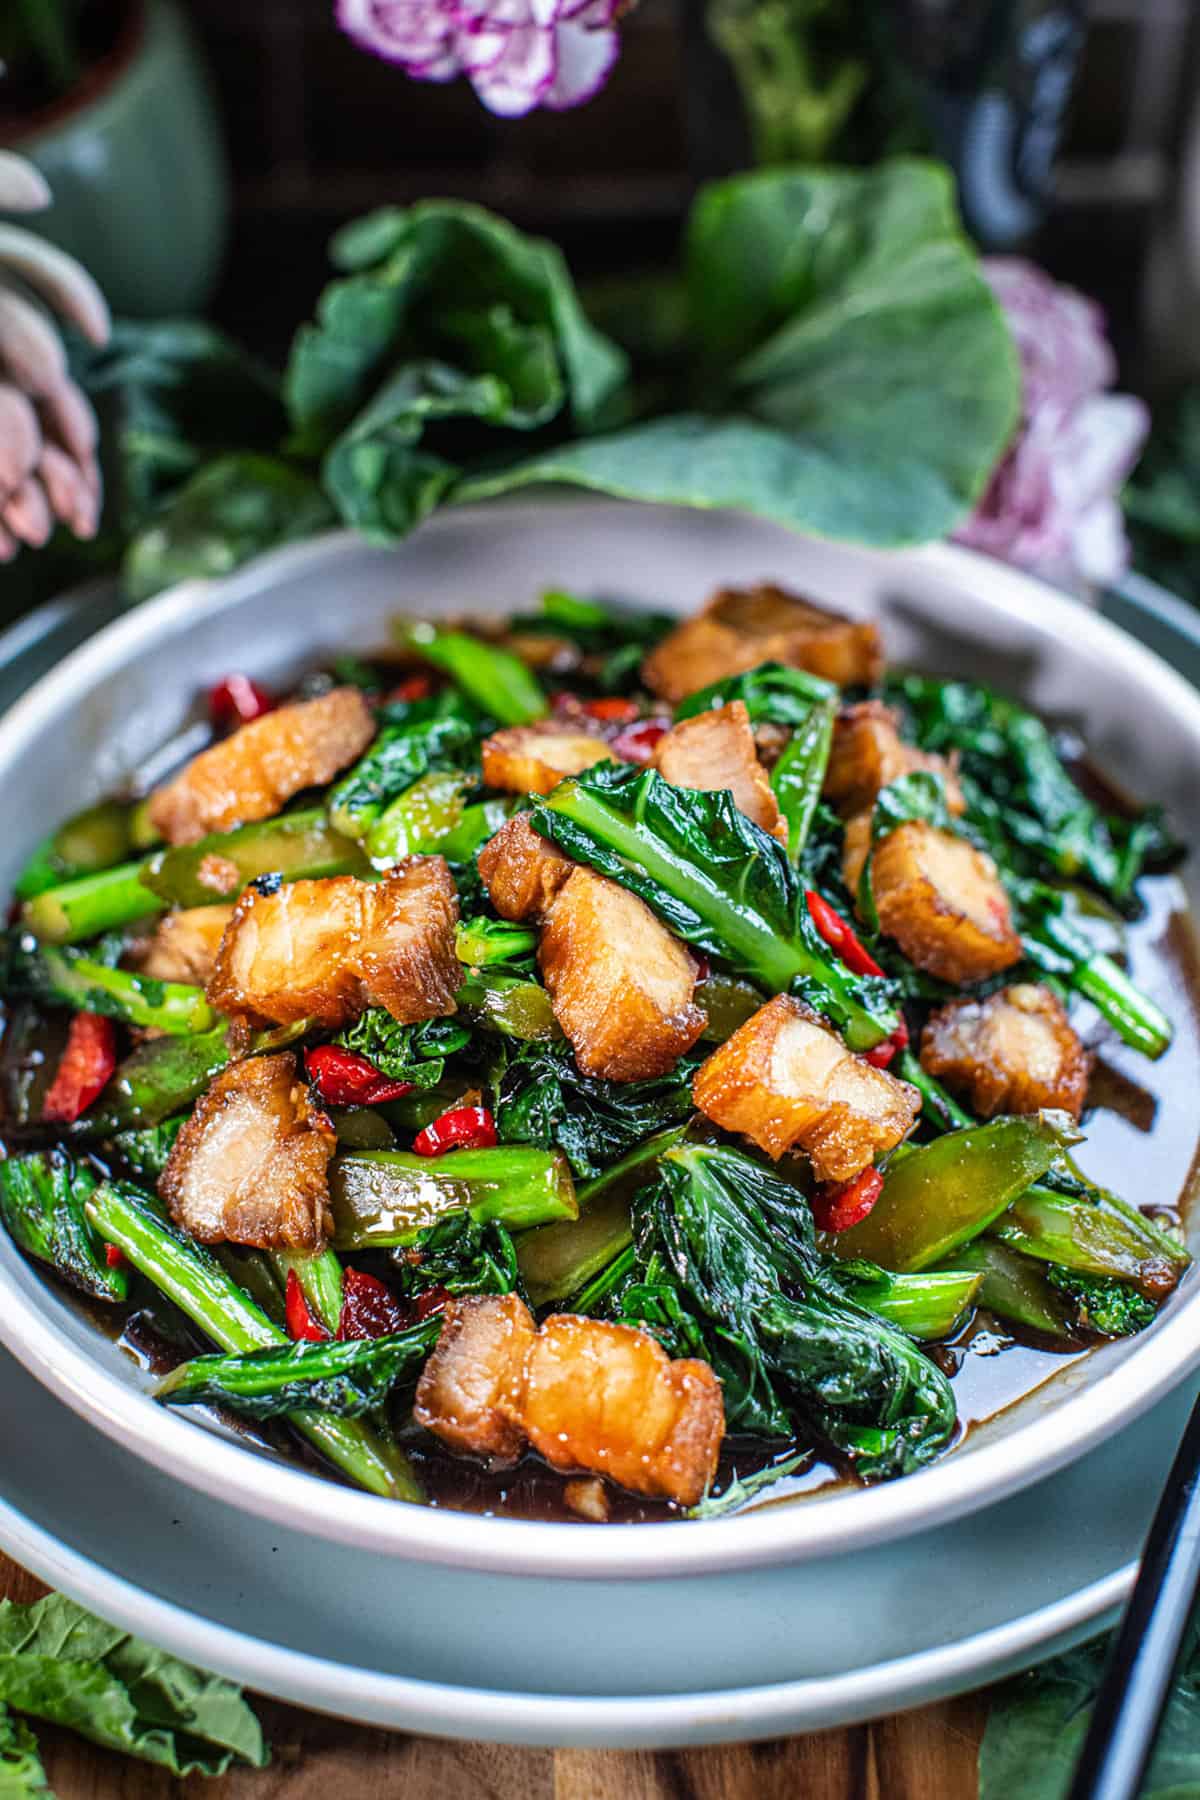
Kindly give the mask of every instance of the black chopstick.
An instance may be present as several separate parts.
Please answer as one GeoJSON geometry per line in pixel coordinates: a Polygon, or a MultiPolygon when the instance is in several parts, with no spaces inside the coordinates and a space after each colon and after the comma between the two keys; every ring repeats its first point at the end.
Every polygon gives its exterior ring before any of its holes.
{"type": "Polygon", "coordinates": [[[1200,1586],[1200,1400],[1196,1401],[1150,1527],[1138,1575],[1108,1659],[1067,1800],[1136,1800],[1157,1736],[1179,1654],[1200,1586]]]}

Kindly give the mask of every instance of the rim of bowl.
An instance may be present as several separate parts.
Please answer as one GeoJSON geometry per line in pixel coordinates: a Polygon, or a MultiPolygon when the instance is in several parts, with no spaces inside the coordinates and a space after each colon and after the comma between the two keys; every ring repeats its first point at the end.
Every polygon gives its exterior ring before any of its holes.
{"type": "MultiPolygon", "coordinates": [[[[342,1486],[205,1430],[159,1406],[144,1389],[91,1359],[15,1280],[7,1262],[20,1254],[5,1242],[0,1260],[0,1340],[39,1381],[80,1415],[154,1465],[208,1494],[297,1529],[393,1556],[513,1575],[531,1573],[586,1579],[674,1577],[815,1558],[909,1535],[982,1508],[1049,1475],[1131,1421],[1200,1364],[1200,1281],[1190,1282],[1120,1363],[1047,1411],[988,1444],[947,1454],[939,1463],[889,1484],[774,1504],[719,1519],[626,1525],[596,1533],[574,1524],[497,1518],[391,1501],[342,1486]]],[[[237,606],[265,580],[278,587],[299,569],[336,561],[358,538],[339,532],[270,553],[227,578],[184,582],[105,627],[34,685],[0,721],[0,772],[19,747],[147,645],[182,629],[200,602],[211,612],[237,606]]],[[[1039,580],[957,546],[938,544],[889,556],[896,569],[982,587],[1009,615],[1051,628],[1134,670],[1144,687],[1186,726],[1200,762],[1200,692],[1124,630],[1039,580]]],[[[526,501],[456,508],[440,517],[452,526],[493,530],[497,511],[535,526],[541,507],[526,501]]],[[[593,518],[605,508],[618,516],[635,502],[565,501],[593,518]]],[[[438,515],[421,528],[438,531],[438,515]]]]}

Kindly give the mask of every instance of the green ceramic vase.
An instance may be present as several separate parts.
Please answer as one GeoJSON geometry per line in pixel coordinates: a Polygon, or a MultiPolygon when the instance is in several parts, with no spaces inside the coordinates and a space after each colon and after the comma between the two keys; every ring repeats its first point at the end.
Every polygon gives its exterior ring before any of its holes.
{"type": "Polygon", "coordinates": [[[53,206],[36,216],[35,229],[79,258],[99,282],[114,312],[131,318],[177,314],[202,310],[215,285],[226,241],[228,218],[228,181],[223,147],[207,80],[188,29],[173,0],[146,0],[122,49],[89,82],[77,101],[69,100],[12,145],[39,167],[53,190],[53,206]]]}

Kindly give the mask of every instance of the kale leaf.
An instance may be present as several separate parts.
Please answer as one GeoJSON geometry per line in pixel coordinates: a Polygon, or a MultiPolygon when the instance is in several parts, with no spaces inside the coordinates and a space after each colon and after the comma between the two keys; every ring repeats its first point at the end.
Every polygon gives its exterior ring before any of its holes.
{"type": "Polygon", "coordinates": [[[1080,1329],[1107,1337],[1135,1335],[1150,1325],[1157,1315],[1157,1304],[1128,1283],[1114,1278],[1089,1275],[1056,1263],[1046,1264],[1043,1271],[1048,1281],[1066,1297],[1074,1311],[1076,1323],[1080,1329]]]}
{"type": "Polygon", "coordinates": [[[369,1008],[335,1038],[337,1044],[364,1057],[390,1080],[407,1082],[417,1088],[432,1088],[442,1080],[448,1059],[465,1049],[473,1041],[470,1027],[452,1018],[437,1018],[413,1024],[400,1024],[383,1008],[369,1008]]]}
{"type": "Polygon", "coordinates": [[[98,1185],[98,1177],[86,1164],[78,1163],[60,1148],[0,1160],[0,1220],[21,1250],[50,1266],[63,1280],[97,1300],[124,1302],[128,1291],[128,1273],[123,1267],[109,1267],[102,1242],[93,1231],[85,1215],[86,1204],[98,1185]]]}
{"type": "Polygon", "coordinates": [[[424,1230],[410,1246],[391,1252],[397,1276],[396,1285],[402,1294],[413,1299],[432,1288],[443,1288],[452,1294],[505,1294],[522,1289],[516,1253],[509,1231],[497,1221],[478,1222],[467,1209],[457,1214],[451,1214],[424,1230]]]}
{"type": "Polygon", "coordinates": [[[299,1409],[312,1409],[346,1419],[363,1417],[383,1406],[394,1388],[418,1369],[433,1348],[441,1331],[441,1319],[431,1318],[387,1336],[273,1345],[243,1353],[202,1355],[180,1365],[159,1385],[156,1398],[172,1405],[220,1404],[257,1421],[281,1417],[299,1409]]]}
{"type": "Polygon", "coordinates": [[[570,1046],[559,1044],[529,1044],[510,1060],[499,1082],[495,1117],[500,1140],[563,1150],[577,1176],[589,1178],[597,1175],[658,1130],[687,1118],[694,1109],[691,1088],[700,1057],[682,1057],[670,1073],[652,1080],[617,1082],[586,1076],[580,1071],[570,1046]]]}

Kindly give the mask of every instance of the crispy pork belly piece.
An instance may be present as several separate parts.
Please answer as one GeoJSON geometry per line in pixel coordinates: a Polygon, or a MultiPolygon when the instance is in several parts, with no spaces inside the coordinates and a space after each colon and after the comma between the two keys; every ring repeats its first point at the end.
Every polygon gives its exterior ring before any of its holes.
{"type": "Polygon", "coordinates": [[[1008,900],[992,859],[960,838],[922,822],[908,822],[877,843],[872,854],[872,887],[881,930],[893,939],[914,965],[947,982],[964,985],[987,979],[1021,960],[1021,941],[1013,925],[1008,900]]]}
{"type": "Polygon", "coordinates": [[[456,888],[442,857],[414,857],[373,884],[347,876],[297,881],[266,893],[251,885],[240,898],[224,935],[207,993],[212,1005],[250,1028],[309,1020],[333,1028],[347,1023],[370,1005],[382,1006],[403,1024],[452,1013],[462,973],[453,948],[458,911],[456,888]]]}
{"type": "Polygon", "coordinates": [[[668,932],[645,903],[614,882],[588,869],[576,868],[545,916],[539,947],[539,962],[555,1015],[585,1074],[623,1082],[664,1075],[699,1037],[707,1021],[705,1013],[693,1003],[697,967],[683,945],[668,932]]]}
{"type": "Polygon", "coordinates": [[[195,757],[172,781],[152,794],[148,813],[155,828],[173,845],[194,842],[207,834],[275,816],[287,800],[307,787],[322,786],[363,753],[376,733],[372,712],[358,688],[342,687],[308,701],[283,706],[239,728],[231,736],[195,757]]]}
{"type": "Polygon", "coordinates": [[[570,877],[577,865],[553,844],[534,829],[527,816],[522,814],[510,819],[478,854],[478,869],[493,904],[503,918],[516,922],[538,917],[544,913],[570,877]]]}
{"type": "Polygon", "coordinates": [[[755,740],[746,705],[740,700],[686,719],[673,726],[657,744],[654,761],[661,775],[674,786],[704,791],[729,790],[738,809],[760,827],[786,842],[788,832],[766,773],[758,757],[755,740]]]}
{"type": "Polygon", "coordinates": [[[872,812],[869,808],[846,821],[842,859],[842,873],[844,882],[852,895],[856,896],[863,868],[871,849],[872,833],[872,812]]]}
{"type": "Polygon", "coordinates": [[[642,667],[643,678],[650,690],[673,704],[711,683],[773,661],[819,674],[841,685],[873,683],[883,670],[882,648],[877,626],[825,610],[767,583],[753,588],[718,590],[699,614],[681,624],[647,655],[642,667]]]}
{"type": "Polygon", "coordinates": [[[923,752],[901,739],[896,713],[879,701],[867,701],[842,710],[836,721],[824,787],[825,796],[845,818],[872,807],[879,790],[905,775],[923,770],[943,776],[948,810],[957,815],[965,811],[965,802],[951,762],[937,754],[923,752]]]}
{"type": "Polygon", "coordinates": [[[760,1009],[702,1064],[694,1083],[695,1105],[720,1128],[744,1134],[775,1159],[797,1147],[809,1157],[819,1181],[843,1182],[854,1177],[908,1134],[921,1108],[916,1089],[853,1055],[840,1038],[797,999],[780,995],[760,1009]]]}
{"type": "Polygon", "coordinates": [[[328,1204],[327,1164],[337,1144],[330,1119],[312,1106],[306,1085],[298,1078],[295,1055],[284,1052],[234,1063],[215,1078],[180,1131],[157,1187],[175,1222],[201,1243],[229,1242],[266,1249],[320,1250],[333,1227],[328,1204]]]}
{"type": "Polygon", "coordinates": [[[973,1112],[988,1118],[1000,1113],[1032,1113],[1044,1108],[1064,1110],[1078,1121],[1086,1099],[1092,1059],[1070,1024],[1064,1006],[1050,990],[1038,984],[1016,984],[978,1001],[969,999],[950,1003],[932,1014],[923,1031],[920,1056],[923,1067],[961,1097],[973,1112]]]}
{"type": "Polygon", "coordinates": [[[457,1451],[483,1457],[494,1465],[512,1464],[527,1443],[557,1470],[602,1474],[628,1490],[690,1506],[700,1500],[714,1476],[725,1427],[720,1385],[708,1364],[692,1359],[672,1361],[652,1336],[632,1327],[564,1314],[552,1316],[539,1329],[517,1295],[456,1298],[448,1303],[441,1337],[419,1380],[414,1411],[418,1421],[457,1451]]]}
{"type": "Polygon", "coordinates": [[[157,980],[205,986],[211,977],[222,936],[234,910],[233,905],[211,905],[178,910],[168,913],[159,920],[153,935],[139,952],[136,959],[139,972],[157,980]]]}
{"type": "Polygon", "coordinates": [[[612,759],[612,749],[604,739],[578,730],[567,724],[546,723],[500,729],[482,742],[482,775],[486,786],[506,792],[547,794],[567,777],[578,774],[597,763],[612,759]]]}

